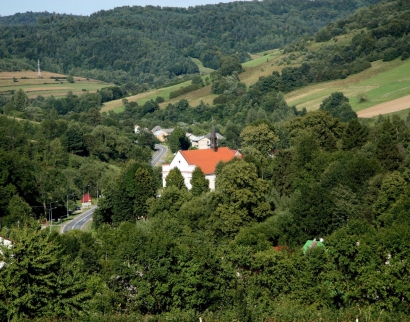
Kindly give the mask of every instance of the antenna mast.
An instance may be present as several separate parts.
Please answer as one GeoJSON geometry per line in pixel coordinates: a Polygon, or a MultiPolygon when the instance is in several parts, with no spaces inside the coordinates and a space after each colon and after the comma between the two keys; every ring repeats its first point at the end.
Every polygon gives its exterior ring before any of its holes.
{"type": "Polygon", "coordinates": [[[39,58],[38,61],[38,78],[41,78],[40,63],[39,58]]]}

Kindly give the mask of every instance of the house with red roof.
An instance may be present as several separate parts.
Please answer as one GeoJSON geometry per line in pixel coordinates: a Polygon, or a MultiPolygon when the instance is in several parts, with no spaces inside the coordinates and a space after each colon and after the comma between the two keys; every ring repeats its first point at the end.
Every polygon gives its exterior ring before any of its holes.
{"type": "Polygon", "coordinates": [[[92,205],[92,198],[89,193],[85,193],[87,194],[84,194],[83,198],[81,199],[82,207],[88,207],[92,205]]]}
{"type": "Polygon", "coordinates": [[[215,170],[216,166],[220,161],[227,162],[235,158],[235,153],[227,147],[217,148],[217,137],[213,127],[211,138],[211,149],[189,150],[179,150],[170,164],[164,164],[162,168],[163,188],[167,185],[165,180],[171,169],[178,167],[184,178],[186,187],[190,190],[192,188],[191,181],[193,172],[196,167],[200,167],[209,181],[209,186],[211,190],[215,190],[215,170]]]}

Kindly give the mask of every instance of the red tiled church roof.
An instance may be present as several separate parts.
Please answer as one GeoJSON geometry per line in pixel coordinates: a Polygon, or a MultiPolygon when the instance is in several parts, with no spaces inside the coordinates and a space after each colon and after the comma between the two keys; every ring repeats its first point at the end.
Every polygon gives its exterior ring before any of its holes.
{"type": "Polygon", "coordinates": [[[91,202],[92,202],[92,198],[89,193],[86,193],[83,197],[81,201],[82,203],[91,202]]]}
{"type": "Polygon", "coordinates": [[[215,153],[212,149],[192,150],[180,151],[185,160],[191,165],[195,165],[201,168],[202,171],[207,175],[215,173],[215,167],[219,161],[227,162],[231,160],[235,157],[234,153],[227,147],[220,147],[215,153]]]}

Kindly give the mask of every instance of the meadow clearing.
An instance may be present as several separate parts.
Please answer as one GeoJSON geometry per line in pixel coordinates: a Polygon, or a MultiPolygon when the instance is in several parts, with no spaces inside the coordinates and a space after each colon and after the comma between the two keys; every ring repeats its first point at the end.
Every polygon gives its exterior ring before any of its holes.
{"type": "Polygon", "coordinates": [[[111,85],[101,81],[88,79],[81,77],[74,77],[74,83],[69,83],[66,79],[67,75],[48,72],[41,72],[41,78],[38,77],[37,71],[20,71],[18,72],[0,72],[0,93],[10,94],[19,89],[23,89],[31,99],[40,95],[46,97],[50,96],[61,97],[66,95],[70,91],[78,95],[85,92],[93,93],[102,88],[111,85]]]}
{"type": "MultiPolygon", "coordinates": [[[[352,75],[345,79],[326,82],[317,84],[313,84],[286,94],[285,98],[289,105],[294,105],[299,109],[305,107],[308,111],[318,109],[322,101],[332,93],[339,91],[349,98],[353,110],[357,112],[379,104],[388,102],[410,95],[410,61],[403,61],[397,59],[390,62],[377,61],[372,63],[372,67],[358,74],[352,75]]],[[[382,106],[387,110],[379,109],[380,114],[390,113],[389,103],[382,106]]],[[[405,100],[401,100],[402,104],[400,109],[410,108],[409,104],[405,104],[405,100]]],[[[396,102],[394,110],[397,111],[399,107],[396,102]]]]}

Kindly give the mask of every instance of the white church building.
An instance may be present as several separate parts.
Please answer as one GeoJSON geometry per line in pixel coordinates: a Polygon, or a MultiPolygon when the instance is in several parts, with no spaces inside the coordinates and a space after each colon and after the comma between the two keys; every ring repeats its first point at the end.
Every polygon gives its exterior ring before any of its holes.
{"type": "Polygon", "coordinates": [[[212,131],[210,148],[197,150],[179,150],[170,164],[164,164],[162,167],[163,188],[166,186],[166,178],[170,171],[172,169],[176,167],[180,170],[185,182],[186,187],[190,190],[192,188],[191,181],[193,172],[196,167],[200,167],[209,181],[209,187],[211,191],[215,190],[215,170],[216,166],[220,161],[227,162],[236,157],[235,152],[226,147],[218,148],[217,145],[217,137],[213,128],[212,131]]]}

